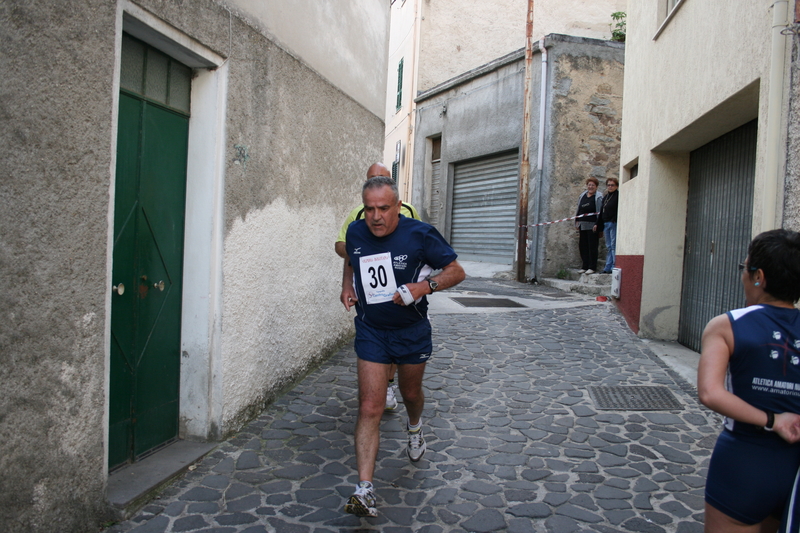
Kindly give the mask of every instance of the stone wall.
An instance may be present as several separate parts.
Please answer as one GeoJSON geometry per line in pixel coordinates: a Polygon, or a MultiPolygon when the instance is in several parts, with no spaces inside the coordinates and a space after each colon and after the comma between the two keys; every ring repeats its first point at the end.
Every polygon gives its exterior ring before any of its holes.
{"type": "MultiPolygon", "coordinates": [[[[586,178],[595,177],[600,181],[599,191],[605,192],[605,179],[619,176],[619,157],[622,120],[622,88],[624,64],[624,46],[617,43],[565,37],[550,48],[549,107],[549,135],[545,143],[545,177],[542,188],[542,221],[557,220],[575,215],[578,197],[584,191],[586,178]]],[[[573,221],[544,226],[543,248],[539,267],[542,277],[553,277],[561,268],[580,267],[578,236],[573,221]]],[[[602,238],[598,263],[605,256],[602,238]]]]}

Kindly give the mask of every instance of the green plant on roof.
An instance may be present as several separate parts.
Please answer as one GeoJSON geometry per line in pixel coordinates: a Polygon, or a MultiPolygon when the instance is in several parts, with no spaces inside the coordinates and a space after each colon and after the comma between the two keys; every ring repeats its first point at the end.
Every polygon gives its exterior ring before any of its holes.
{"type": "Polygon", "coordinates": [[[611,30],[611,40],[619,42],[625,42],[626,38],[626,13],[619,11],[611,14],[611,17],[613,21],[609,26],[611,30]]]}

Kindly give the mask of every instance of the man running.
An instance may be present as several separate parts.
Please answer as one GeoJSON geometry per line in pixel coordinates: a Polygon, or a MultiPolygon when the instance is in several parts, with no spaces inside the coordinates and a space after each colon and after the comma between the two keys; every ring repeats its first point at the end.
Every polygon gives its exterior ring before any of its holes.
{"type": "Polygon", "coordinates": [[[346,235],[346,250],[349,259],[345,261],[340,299],[347,310],[354,306],[356,310],[355,324],[356,330],[355,348],[358,358],[359,410],[355,433],[355,446],[359,482],[354,493],[345,505],[346,512],[360,516],[377,517],[375,492],[372,481],[379,444],[379,426],[385,403],[385,395],[391,364],[397,364],[400,388],[408,416],[408,457],[414,462],[421,460],[426,448],[421,425],[424,397],[422,382],[426,363],[432,352],[431,326],[427,316],[427,294],[454,286],[465,278],[464,269],[456,262],[457,255],[435,228],[428,224],[400,215],[401,204],[396,185],[391,178],[380,176],[369,179],[364,185],[362,195],[366,217],[350,225],[346,235]],[[431,278],[432,271],[440,269],[440,273],[431,278]]]}
{"type": "MultiPolygon", "coordinates": [[[[342,226],[335,242],[335,250],[338,255],[347,261],[347,256],[345,248],[346,234],[349,225],[353,222],[364,217],[364,206],[363,203],[351,211],[342,226]]],[[[398,403],[395,393],[395,389],[394,378],[396,369],[392,366],[390,373],[390,377],[386,391],[385,410],[391,412],[398,408],[398,403]]],[[[366,176],[367,180],[373,177],[380,176],[391,177],[391,172],[385,164],[381,163],[374,163],[368,168],[366,176]]],[[[400,213],[407,217],[421,220],[421,219],[415,208],[410,204],[402,203],[400,213]]]]}

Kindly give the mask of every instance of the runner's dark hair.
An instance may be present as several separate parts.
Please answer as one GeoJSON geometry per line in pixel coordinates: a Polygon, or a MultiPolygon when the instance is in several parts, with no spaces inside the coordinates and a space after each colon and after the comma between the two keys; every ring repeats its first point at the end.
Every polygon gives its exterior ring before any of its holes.
{"type": "Polygon", "coordinates": [[[784,229],[777,229],[764,232],[756,236],[749,245],[747,262],[749,274],[752,278],[756,270],[761,269],[766,280],[765,292],[779,300],[792,303],[796,303],[800,298],[800,233],[784,229]]]}

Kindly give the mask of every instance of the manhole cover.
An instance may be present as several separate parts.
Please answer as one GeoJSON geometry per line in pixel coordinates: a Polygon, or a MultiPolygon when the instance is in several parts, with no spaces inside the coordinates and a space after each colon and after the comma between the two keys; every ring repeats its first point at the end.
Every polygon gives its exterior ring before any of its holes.
{"type": "Polygon", "coordinates": [[[667,387],[661,386],[597,386],[595,387],[588,387],[589,393],[597,408],[601,410],[683,410],[684,408],[667,387]]]}
{"type": "Polygon", "coordinates": [[[494,307],[517,308],[523,308],[527,306],[506,298],[488,298],[466,297],[451,297],[451,300],[453,300],[465,307],[494,307]]]}

